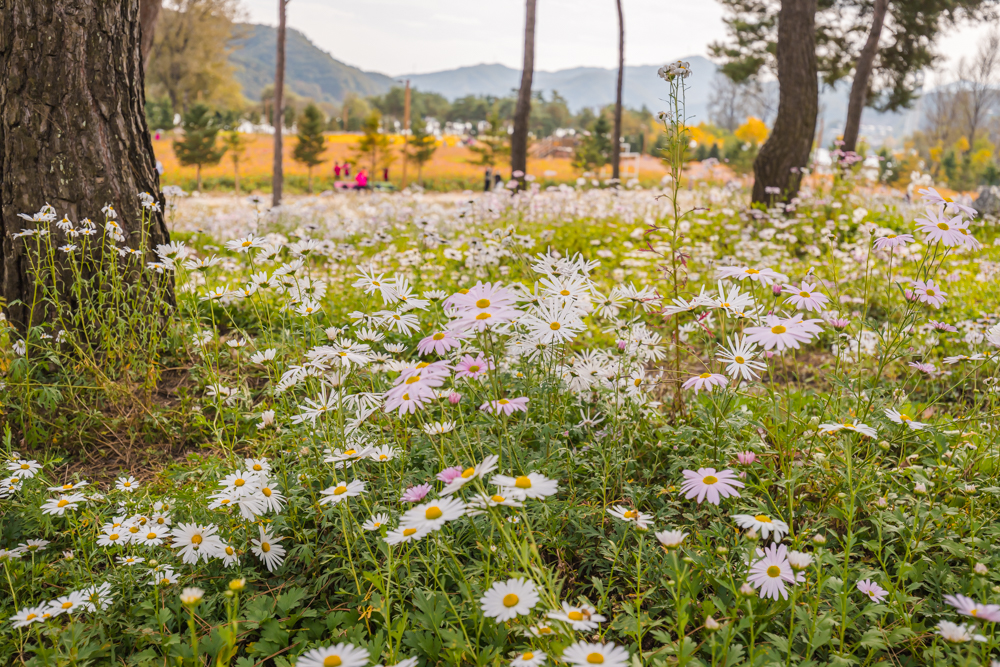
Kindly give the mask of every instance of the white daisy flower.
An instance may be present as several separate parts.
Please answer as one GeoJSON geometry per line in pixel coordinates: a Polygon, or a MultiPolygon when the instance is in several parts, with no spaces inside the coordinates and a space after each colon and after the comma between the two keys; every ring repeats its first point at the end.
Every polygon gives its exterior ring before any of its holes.
{"type": "Polygon", "coordinates": [[[498,624],[515,618],[519,615],[528,615],[540,599],[534,583],[530,580],[522,578],[508,580],[504,582],[495,582],[485,593],[480,600],[480,606],[484,616],[495,619],[498,624]]]}

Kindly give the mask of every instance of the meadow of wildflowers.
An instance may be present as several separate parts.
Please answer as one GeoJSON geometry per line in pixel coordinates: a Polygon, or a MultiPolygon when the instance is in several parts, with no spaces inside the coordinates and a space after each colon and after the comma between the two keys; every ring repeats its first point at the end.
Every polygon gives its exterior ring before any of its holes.
{"type": "Polygon", "coordinates": [[[26,214],[24,235],[50,316],[26,336],[4,329],[5,477],[0,488],[0,656],[6,665],[370,665],[801,665],[983,665],[1000,659],[996,381],[1000,336],[996,310],[1000,257],[995,224],[928,188],[917,201],[856,191],[848,178],[767,210],[746,209],[744,192],[719,187],[679,193],[677,177],[664,190],[531,187],[520,193],[429,197],[416,192],[305,198],[268,212],[254,199],[211,204],[167,190],[173,241],[153,258],[129,250],[109,208],[96,222],[61,219],[51,208],[26,214]],[[80,472],[69,443],[98,448],[110,387],[127,387],[146,434],[184,433],[191,449],[171,465],[80,472]],[[167,366],[183,369],[186,382],[169,403],[157,400],[156,385],[167,366]],[[59,294],[66,272],[79,278],[72,304],[59,294]]]}

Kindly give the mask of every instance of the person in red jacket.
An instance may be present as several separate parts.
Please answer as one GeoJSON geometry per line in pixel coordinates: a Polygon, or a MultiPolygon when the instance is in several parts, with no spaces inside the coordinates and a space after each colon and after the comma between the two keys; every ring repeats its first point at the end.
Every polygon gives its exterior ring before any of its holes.
{"type": "Polygon", "coordinates": [[[366,189],[368,182],[368,177],[366,171],[363,169],[357,173],[355,180],[357,189],[366,189]]]}

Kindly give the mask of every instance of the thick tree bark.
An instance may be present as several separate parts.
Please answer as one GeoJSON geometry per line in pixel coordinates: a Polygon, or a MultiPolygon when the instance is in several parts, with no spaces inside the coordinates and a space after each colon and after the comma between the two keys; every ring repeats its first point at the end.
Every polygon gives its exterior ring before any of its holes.
{"type": "Polygon", "coordinates": [[[511,166],[512,172],[521,171],[522,175],[516,179],[523,184],[523,176],[527,171],[527,148],[532,86],[535,36],[535,20],[536,0],[526,0],[526,13],[523,66],[521,83],[515,109],[513,132],[511,136],[511,166]]]}
{"type": "Polygon", "coordinates": [[[284,116],[283,97],[283,85],[285,70],[286,5],[289,0],[278,0],[279,14],[279,21],[277,37],[276,70],[274,96],[273,121],[275,130],[274,139],[273,173],[272,186],[272,206],[280,206],[283,192],[283,157],[282,134],[284,116]]]}
{"type": "Polygon", "coordinates": [[[865,44],[858,58],[855,68],[855,74],[850,93],[848,110],[843,139],[844,144],[841,150],[848,151],[855,151],[857,143],[862,113],[866,103],[869,82],[878,48],[879,41],[888,7],[889,0],[875,0],[873,11],[873,23],[865,44]]]}
{"type": "MultiPolygon", "coordinates": [[[[14,233],[37,224],[17,218],[18,213],[33,213],[48,203],[75,223],[86,217],[103,221],[102,207],[111,203],[119,213],[118,222],[127,234],[126,243],[135,249],[140,242],[141,210],[136,194],[147,191],[162,203],[154,157],[144,112],[144,79],[140,46],[139,0],[94,3],[90,0],[7,0],[0,16],[0,255],[0,286],[11,320],[23,330],[29,319],[33,293],[24,239],[12,239],[14,233]]],[[[148,238],[149,248],[170,241],[162,214],[154,212],[148,238]]],[[[61,232],[52,227],[55,243],[65,243],[61,232]]]]}
{"type": "Polygon", "coordinates": [[[801,180],[801,170],[807,166],[812,146],[818,112],[818,88],[815,28],[816,0],[781,0],[778,22],[777,61],[779,88],[779,103],[777,116],[771,133],[754,162],[755,180],[752,197],[753,203],[769,203],[776,200],[787,201],[797,194],[801,180]],[[778,188],[778,193],[768,192],[768,188],[778,188]]]}
{"type": "Polygon", "coordinates": [[[621,126],[622,120],[622,101],[624,66],[624,25],[622,0],[616,0],[618,16],[619,32],[619,62],[614,115],[614,124],[612,140],[612,152],[611,156],[612,178],[619,179],[620,175],[621,126]]]}
{"type": "Polygon", "coordinates": [[[149,55],[153,45],[155,34],[155,29],[160,12],[162,0],[140,0],[141,51],[144,67],[148,62],[149,55]]]}

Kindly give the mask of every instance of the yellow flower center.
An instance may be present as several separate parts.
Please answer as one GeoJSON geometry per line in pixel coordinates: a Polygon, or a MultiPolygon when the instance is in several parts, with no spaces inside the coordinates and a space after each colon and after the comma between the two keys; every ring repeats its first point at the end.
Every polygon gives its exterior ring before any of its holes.
{"type": "Polygon", "coordinates": [[[634,519],[638,517],[638,512],[634,510],[629,510],[623,513],[623,517],[626,519],[634,519]]]}
{"type": "Polygon", "coordinates": [[[420,375],[415,375],[408,378],[405,382],[405,384],[409,385],[420,381],[421,378],[420,375]]]}
{"type": "Polygon", "coordinates": [[[403,530],[403,535],[407,537],[411,536],[417,532],[417,529],[413,528],[407,528],[403,530]]]}
{"type": "Polygon", "coordinates": [[[501,405],[505,405],[509,403],[510,401],[506,399],[501,399],[497,402],[501,405]]]}
{"type": "Polygon", "coordinates": [[[734,359],[735,362],[741,365],[745,363],[745,361],[744,357],[740,356],[735,356],[734,359]]]}
{"type": "Polygon", "coordinates": [[[271,489],[265,487],[262,490],[263,495],[265,495],[265,497],[271,497],[272,493],[271,489]]]}
{"type": "Polygon", "coordinates": [[[346,493],[347,489],[346,485],[341,484],[337,486],[334,490],[334,495],[338,495],[338,496],[343,494],[346,493]]]}
{"type": "Polygon", "coordinates": [[[488,308],[491,304],[490,300],[485,298],[477,300],[475,304],[477,308],[483,309],[488,308]]]}
{"type": "Polygon", "coordinates": [[[538,629],[538,633],[544,635],[550,634],[553,630],[549,627],[547,626],[543,626],[539,628],[538,629]]]}
{"type": "Polygon", "coordinates": [[[415,367],[415,369],[419,370],[430,365],[428,362],[419,362],[415,367]]]}
{"type": "Polygon", "coordinates": [[[129,529],[130,533],[134,534],[138,533],[138,527],[134,526],[130,526],[129,529]]]}
{"type": "Polygon", "coordinates": [[[476,318],[478,320],[485,320],[490,318],[492,314],[484,312],[477,315],[476,318]]]}
{"type": "Polygon", "coordinates": [[[505,502],[505,497],[500,495],[495,495],[491,496],[492,501],[496,503],[501,503],[505,502]]]}
{"type": "Polygon", "coordinates": [[[766,515],[757,515],[754,517],[758,522],[767,523],[772,523],[772,520],[766,515]]]}
{"type": "Polygon", "coordinates": [[[425,512],[425,518],[428,520],[435,520],[440,518],[443,514],[442,510],[437,506],[430,506],[425,512]]]}
{"type": "Polygon", "coordinates": [[[22,463],[20,467],[23,471],[24,470],[30,469],[30,465],[26,463],[22,463]]]}
{"type": "Polygon", "coordinates": [[[60,499],[57,504],[57,507],[61,508],[64,507],[69,504],[69,501],[68,501],[64,499],[60,499]]]}
{"type": "Polygon", "coordinates": [[[505,595],[502,601],[505,607],[509,608],[514,606],[518,604],[519,600],[518,595],[511,593],[505,595]]]}
{"type": "Polygon", "coordinates": [[[263,469],[261,465],[259,464],[254,464],[252,467],[253,470],[258,472],[262,470],[263,469]]]}
{"type": "Polygon", "coordinates": [[[384,454],[380,454],[379,456],[379,460],[382,461],[387,460],[388,458],[388,456],[384,454]]]}
{"type": "Polygon", "coordinates": [[[198,534],[191,536],[191,543],[196,545],[200,545],[203,541],[203,537],[199,534],[198,534]]]}
{"type": "Polygon", "coordinates": [[[925,289],[925,291],[926,295],[930,296],[934,296],[935,295],[935,291],[932,289],[925,289]]]}
{"type": "Polygon", "coordinates": [[[433,335],[433,340],[438,341],[443,340],[445,336],[445,334],[439,332],[433,335]]]}
{"type": "Polygon", "coordinates": [[[522,660],[531,660],[534,658],[534,654],[531,652],[527,652],[522,655],[522,660]]]}
{"type": "Polygon", "coordinates": [[[31,613],[29,613],[25,618],[26,621],[30,621],[36,618],[37,618],[37,614],[31,613]]]}
{"type": "Polygon", "coordinates": [[[772,565],[767,568],[766,573],[769,577],[774,578],[778,577],[781,572],[780,567],[776,565],[772,565]]]}
{"type": "Polygon", "coordinates": [[[357,453],[355,449],[349,449],[344,452],[345,457],[346,456],[352,456],[357,453]]]}
{"type": "Polygon", "coordinates": [[[165,585],[170,583],[170,582],[169,578],[165,577],[160,580],[160,583],[165,585]]]}
{"type": "Polygon", "coordinates": [[[61,488],[64,490],[68,490],[73,488],[73,485],[71,484],[64,484],[61,488]]]}
{"type": "Polygon", "coordinates": [[[405,401],[409,401],[410,399],[410,397],[408,393],[404,393],[402,397],[402,400],[405,401]]]}
{"type": "Polygon", "coordinates": [[[759,270],[749,268],[745,270],[748,275],[750,275],[759,274],[759,270]]]}
{"type": "Polygon", "coordinates": [[[552,322],[550,325],[550,329],[556,331],[554,330],[558,330],[561,328],[561,324],[558,322],[552,322]]]}
{"type": "Polygon", "coordinates": [[[245,480],[241,478],[235,480],[234,485],[234,486],[238,487],[242,487],[245,483],[245,480]]]}
{"type": "Polygon", "coordinates": [[[808,292],[804,291],[800,291],[798,295],[804,298],[808,298],[812,295],[808,292]]]}
{"type": "Polygon", "coordinates": [[[571,292],[569,290],[565,289],[564,289],[560,291],[560,295],[565,296],[570,296],[571,292]]]}
{"type": "Polygon", "coordinates": [[[937,225],[938,228],[945,231],[949,230],[950,228],[948,224],[943,222],[939,222],[937,225]]]}
{"type": "Polygon", "coordinates": [[[471,467],[466,469],[461,473],[461,477],[467,479],[471,477],[475,474],[475,469],[471,467]]]}
{"type": "Polygon", "coordinates": [[[262,542],[261,544],[261,548],[262,552],[267,553],[271,550],[270,544],[266,542],[262,542]]]}
{"type": "Polygon", "coordinates": [[[781,325],[777,325],[773,327],[772,327],[771,331],[775,334],[782,334],[786,333],[787,329],[785,326],[781,325]]]}
{"type": "Polygon", "coordinates": [[[151,540],[156,539],[157,537],[157,533],[153,532],[149,532],[146,537],[146,539],[151,540]]]}
{"type": "Polygon", "coordinates": [[[69,609],[73,607],[73,603],[71,601],[66,601],[61,605],[63,609],[69,609]]]}
{"type": "Polygon", "coordinates": [[[905,414],[900,413],[899,417],[901,421],[912,421],[912,418],[905,414]]]}
{"type": "Polygon", "coordinates": [[[522,475],[517,477],[515,481],[515,487],[523,489],[527,489],[532,487],[532,484],[530,478],[522,475]]]}
{"type": "Polygon", "coordinates": [[[706,372],[699,375],[699,378],[704,379],[710,378],[711,377],[711,373],[706,372]]]}
{"type": "Polygon", "coordinates": [[[889,234],[885,237],[888,239],[893,239],[897,237],[897,235],[893,234],[889,234]]]}
{"type": "Polygon", "coordinates": [[[473,365],[469,366],[468,371],[472,373],[475,373],[479,371],[481,367],[478,365],[473,365]]]}
{"type": "Polygon", "coordinates": [[[113,541],[119,539],[119,534],[117,533],[113,533],[109,535],[108,534],[108,538],[113,541]]]}
{"type": "Polygon", "coordinates": [[[709,475],[703,478],[702,482],[705,484],[710,485],[714,484],[718,482],[718,480],[715,476],[709,475]]]}
{"type": "Polygon", "coordinates": [[[234,549],[230,546],[226,546],[225,549],[226,554],[230,556],[234,555],[234,549]]]}
{"type": "Polygon", "coordinates": [[[342,661],[340,657],[336,655],[331,655],[324,658],[323,663],[323,667],[340,667],[342,661]]]}
{"type": "Polygon", "coordinates": [[[593,652],[588,655],[586,660],[590,664],[603,664],[605,659],[602,653],[597,652],[593,652]]]}

